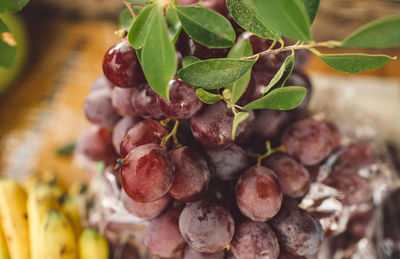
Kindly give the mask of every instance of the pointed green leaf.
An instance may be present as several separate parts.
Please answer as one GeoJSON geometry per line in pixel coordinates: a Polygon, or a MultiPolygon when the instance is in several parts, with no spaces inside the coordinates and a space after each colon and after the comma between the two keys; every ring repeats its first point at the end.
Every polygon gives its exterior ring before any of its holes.
{"type": "Polygon", "coordinates": [[[147,34],[149,31],[150,17],[152,17],[154,12],[157,8],[155,3],[154,3],[145,7],[139,14],[134,21],[130,30],[128,34],[128,39],[132,47],[136,49],[141,48],[142,48],[147,34]]]}
{"type": "Polygon", "coordinates": [[[132,15],[128,9],[126,8],[123,10],[122,10],[119,16],[119,27],[122,29],[129,30],[132,25],[133,21],[133,19],[132,15]]]}
{"type": "Polygon", "coordinates": [[[198,61],[200,61],[200,59],[194,56],[185,56],[184,58],[183,56],[182,63],[182,67],[185,67],[189,65],[198,61]]]}
{"type": "Polygon", "coordinates": [[[29,0],[1,0],[0,3],[0,13],[5,12],[18,12],[22,10],[24,6],[25,6],[28,4],[29,0]]]}
{"type": "Polygon", "coordinates": [[[318,11],[320,4],[320,0],[303,0],[305,8],[308,14],[311,25],[314,21],[318,12],[318,11]]]}
{"type": "Polygon", "coordinates": [[[388,17],[378,20],[374,21],[362,27],[344,39],[341,46],[350,47],[357,47],[378,48],[382,48],[395,46],[400,45],[400,14],[395,16],[388,17]]]}
{"type": "Polygon", "coordinates": [[[263,97],[250,103],[243,108],[246,110],[262,109],[283,110],[290,110],[300,105],[304,98],[307,92],[306,88],[297,86],[288,86],[286,87],[278,88],[273,90],[263,97]]]}
{"type": "Polygon", "coordinates": [[[206,89],[217,89],[235,82],[248,71],[249,71],[255,62],[255,60],[251,60],[229,59],[211,59],[199,61],[187,66],[178,71],[178,76],[185,82],[190,85],[206,89]]]}
{"type": "Polygon", "coordinates": [[[307,42],[311,41],[310,21],[302,1],[300,0],[245,0],[251,2],[258,16],[265,25],[270,27],[274,30],[292,39],[307,42]]]}
{"type": "Polygon", "coordinates": [[[206,46],[216,48],[223,48],[232,47],[236,38],[236,34],[229,21],[221,15],[209,9],[197,6],[177,6],[176,11],[184,29],[187,34],[196,41],[206,46]]]}
{"type": "MultiPolygon", "coordinates": [[[[233,84],[226,87],[227,88],[232,90],[232,96],[230,101],[235,104],[240,98],[246,90],[246,89],[249,84],[251,77],[251,70],[247,72],[234,83],[233,84]]],[[[249,40],[250,39],[244,39],[236,44],[230,51],[228,54],[228,58],[239,58],[253,55],[253,52],[251,44],[249,40]]]]}
{"type": "Polygon", "coordinates": [[[8,68],[12,66],[14,62],[17,52],[17,43],[14,38],[6,24],[0,19],[0,66],[2,66],[8,68]]]}
{"type": "Polygon", "coordinates": [[[248,118],[249,114],[248,112],[237,112],[239,113],[235,113],[233,122],[232,133],[232,138],[234,141],[236,134],[237,130],[239,125],[248,118]]]}
{"type": "Polygon", "coordinates": [[[384,55],[357,54],[322,54],[317,57],[329,66],[339,71],[349,73],[356,73],[361,72],[368,69],[375,69],[380,67],[384,65],[393,59],[392,57],[384,55]]]}
{"type": "Polygon", "coordinates": [[[252,6],[248,2],[247,0],[227,0],[226,2],[229,12],[232,16],[235,21],[243,28],[252,33],[262,38],[277,40],[280,40],[280,36],[279,34],[263,24],[257,16],[252,6]]]}
{"type": "Polygon", "coordinates": [[[177,58],[174,46],[169,38],[167,26],[163,16],[162,10],[160,6],[156,6],[149,19],[148,31],[141,54],[141,63],[144,74],[148,82],[152,89],[164,98],[168,100],[169,98],[169,82],[175,75],[177,67],[177,58]]]}
{"type": "Polygon", "coordinates": [[[207,104],[212,104],[216,103],[224,98],[219,94],[213,94],[203,89],[199,88],[197,89],[196,90],[196,94],[199,99],[203,102],[207,104]]]}
{"type": "Polygon", "coordinates": [[[283,63],[278,71],[271,80],[265,90],[263,94],[264,95],[268,93],[270,91],[276,88],[282,87],[291,74],[293,70],[294,66],[294,54],[292,54],[285,59],[284,63],[283,63]]]}

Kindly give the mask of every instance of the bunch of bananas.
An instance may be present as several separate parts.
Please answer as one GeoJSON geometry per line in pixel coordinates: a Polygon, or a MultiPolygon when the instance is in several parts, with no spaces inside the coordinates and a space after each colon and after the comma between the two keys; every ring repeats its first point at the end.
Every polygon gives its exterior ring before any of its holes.
{"type": "Polygon", "coordinates": [[[68,259],[90,259],[94,258],[99,259],[107,259],[109,255],[109,250],[107,242],[103,236],[96,230],[90,228],[84,229],[82,225],[78,201],[76,194],[78,188],[74,185],[68,192],[68,194],[63,194],[62,189],[53,183],[32,183],[36,181],[26,183],[25,190],[16,180],[9,178],[0,178],[0,259],[55,259],[59,258],[68,259]]]}

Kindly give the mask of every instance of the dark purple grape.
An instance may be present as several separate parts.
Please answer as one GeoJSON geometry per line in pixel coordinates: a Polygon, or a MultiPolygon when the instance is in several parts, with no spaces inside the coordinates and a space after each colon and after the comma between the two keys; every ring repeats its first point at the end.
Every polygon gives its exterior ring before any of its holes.
{"type": "Polygon", "coordinates": [[[201,154],[189,147],[184,146],[169,152],[175,166],[175,174],[173,183],[169,191],[170,196],[177,200],[188,202],[195,201],[201,198],[203,192],[207,189],[210,178],[210,173],[205,160],[201,154]]]}
{"type": "Polygon", "coordinates": [[[96,161],[106,160],[110,157],[114,155],[112,146],[111,133],[109,129],[103,128],[96,126],[92,126],[83,131],[81,135],[77,141],[77,152],[81,153],[91,160],[96,161]]]}
{"type": "Polygon", "coordinates": [[[136,201],[143,202],[150,202],[158,200],[168,192],[172,184],[174,176],[174,166],[171,158],[167,151],[158,145],[156,144],[145,144],[134,149],[126,156],[124,164],[120,171],[121,183],[127,195],[136,201]]]}
{"type": "Polygon", "coordinates": [[[362,203],[370,198],[370,187],[368,181],[367,181],[356,173],[353,168],[344,168],[331,174],[321,182],[335,189],[339,192],[337,199],[339,199],[342,203],[347,205],[356,204],[362,203]]]}
{"type": "Polygon", "coordinates": [[[255,112],[250,110],[251,111],[246,111],[249,115],[246,120],[245,120],[241,123],[239,125],[237,129],[235,140],[235,143],[239,145],[245,145],[251,136],[253,132],[253,123],[255,120],[255,112]]]}
{"type": "Polygon", "coordinates": [[[128,242],[124,243],[126,244],[121,244],[120,239],[116,247],[112,247],[112,252],[110,253],[114,256],[111,258],[126,259],[141,259],[138,248],[132,244],[131,244],[128,242]]]}
{"type": "Polygon", "coordinates": [[[307,110],[309,102],[310,102],[312,91],[312,85],[310,79],[304,73],[299,71],[294,71],[290,76],[285,83],[285,86],[301,86],[305,87],[307,91],[306,95],[301,104],[291,111],[292,112],[302,112],[306,110],[307,110]]]}
{"type": "Polygon", "coordinates": [[[224,250],[225,247],[231,242],[234,232],[234,222],[232,217],[228,211],[223,207],[212,202],[201,201],[189,204],[183,210],[179,219],[179,228],[185,241],[193,248],[198,251],[204,253],[216,253],[224,250]]]}
{"type": "Polygon", "coordinates": [[[133,90],[135,89],[129,88],[125,88],[115,87],[112,91],[111,96],[112,105],[114,109],[119,115],[124,116],[136,117],[137,115],[133,108],[131,100],[132,98],[133,90]]]}
{"type": "Polygon", "coordinates": [[[109,127],[114,125],[121,117],[114,111],[111,101],[111,90],[104,88],[91,92],[86,98],[84,104],[84,112],[87,119],[91,122],[100,126],[105,127],[109,127]]]}
{"type": "Polygon", "coordinates": [[[310,186],[311,181],[309,172],[307,170],[304,166],[292,158],[286,155],[278,153],[271,156],[266,160],[265,160],[264,164],[275,172],[280,186],[283,194],[290,197],[295,198],[299,198],[304,196],[308,193],[310,186]]]}
{"type": "Polygon", "coordinates": [[[105,89],[109,89],[109,90],[113,89],[114,86],[112,84],[105,76],[100,76],[93,82],[90,88],[90,90],[91,92],[105,88],[105,89]]]}
{"type": "Polygon", "coordinates": [[[360,142],[356,142],[349,145],[343,148],[334,166],[334,170],[339,170],[343,168],[351,168],[355,171],[365,166],[372,164],[375,160],[375,156],[371,147],[365,144],[360,142]]]}
{"type": "Polygon", "coordinates": [[[169,82],[170,96],[169,102],[160,96],[157,96],[160,108],[164,115],[169,118],[174,119],[181,119],[179,120],[190,119],[194,115],[202,108],[203,104],[198,98],[195,91],[195,88],[185,83],[179,78],[175,78],[169,82]]]}
{"type": "Polygon", "coordinates": [[[350,233],[352,237],[359,239],[364,238],[364,237],[371,238],[371,234],[372,234],[375,226],[374,217],[374,211],[372,210],[369,210],[365,211],[361,211],[357,212],[351,216],[347,224],[346,231],[350,233]]]}
{"type": "Polygon", "coordinates": [[[333,149],[340,147],[342,139],[342,135],[341,137],[339,130],[335,124],[331,122],[326,122],[327,126],[330,128],[333,139],[333,149]]]}
{"type": "Polygon", "coordinates": [[[283,203],[282,207],[278,214],[272,219],[270,224],[274,230],[280,242],[289,252],[302,256],[315,254],[318,250],[323,240],[324,235],[322,227],[318,220],[311,215],[306,211],[300,208],[293,202],[288,201],[283,203]]]}
{"type": "Polygon", "coordinates": [[[228,11],[225,0],[204,0],[200,1],[200,6],[210,9],[221,14],[221,15],[226,16],[228,15],[228,11]]]}
{"type": "Polygon", "coordinates": [[[119,155],[120,153],[120,147],[122,140],[130,128],[132,128],[139,120],[135,118],[129,117],[125,117],[120,120],[115,126],[113,130],[112,137],[112,142],[115,150],[119,155]]]}
{"type": "Polygon", "coordinates": [[[205,195],[204,200],[217,203],[225,206],[230,207],[230,203],[234,202],[234,188],[235,184],[232,182],[223,181],[218,178],[212,178],[210,182],[209,186],[205,195]]]}
{"type": "Polygon", "coordinates": [[[223,251],[216,253],[201,253],[197,251],[188,245],[186,245],[183,251],[183,259],[224,259],[224,251],[223,251]]]}
{"type": "Polygon", "coordinates": [[[245,171],[238,179],[235,190],[236,194],[236,202],[241,212],[247,217],[256,222],[264,222],[270,219],[276,215],[281,207],[282,199],[282,193],[275,177],[275,173],[271,170],[262,166],[253,166],[245,171]]]}
{"type": "Polygon", "coordinates": [[[222,101],[212,105],[207,105],[197,114],[191,119],[191,128],[193,135],[200,144],[205,147],[210,149],[221,148],[227,147],[233,143],[232,136],[233,116],[234,118],[233,112],[227,108],[225,103],[222,101]]]}
{"type": "Polygon", "coordinates": [[[176,45],[176,49],[181,53],[183,57],[188,56],[193,56],[197,57],[201,59],[222,58],[226,57],[228,53],[229,49],[210,48],[203,45],[195,41],[191,38],[183,31],[182,31],[177,41],[176,45]]]}
{"type": "Polygon", "coordinates": [[[139,218],[146,219],[152,219],[158,216],[163,212],[170,202],[171,198],[167,195],[155,201],[151,202],[138,202],[129,197],[123,189],[121,191],[121,198],[124,208],[131,214],[139,218]]]}
{"type": "Polygon", "coordinates": [[[302,256],[295,255],[283,249],[281,249],[280,252],[279,259],[312,259],[312,256],[311,258],[302,256]]]}
{"type": "Polygon", "coordinates": [[[309,50],[304,49],[300,49],[295,51],[295,63],[294,70],[297,71],[302,71],[310,62],[311,58],[311,54],[309,50]]]}
{"type": "Polygon", "coordinates": [[[143,84],[138,87],[134,89],[132,96],[132,105],[136,113],[140,116],[146,119],[159,119],[163,117],[163,115],[157,100],[157,93],[152,90],[148,84],[143,84]]]}
{"type": "Polygon", "coordinates": [[[152,120],[144,120],[137,123],[131,128],[127,132],[123,138],[121,142],[120,149],[120,154],[123,156],[127,155],[129,152],[138,146],[151,143],[160,144],[161,140],[164,136],[168,135],[168,131],[163,127],[161,125],[158,121],[152,120]]]}
{"type": "Polygon", "coordinates": [[[277,259],[279,255],[280,250],[277,238],[275,234],[271,228],[267,223],[253,222],[248,220],[240,224],[237,228],[231,244],[232,251],[236,258],[247,259],[262,258],[277,259]]]}
{"type": "Polygon", "coordinates": [[[165,258],[169,258],[179,253],[185,245],[185,241],[180,233],[178,224],[179,220],[180,213],[181,213],[179,209],[175,207],[171,207],[160,216],[150,221],[146,229],[144,238],[144,242],[146,247],[151,254],[165,258]]]}
{"type": "Polygon", "coordinates": [[[282,138],[282,143],[285,145],[287,153],[291,156],[298,159],[302,163],[305,165],[314,165],[320,162],[330,154],[333,148],[333,139],[331,131],[326,123],[311,119],[304,119],[289,126],[286,130],[282,138]]]}
{"type": "Polygon", "coordinates": [[[136,55],[135,51],[130,45],[127,39],[125,39],[108,49],[104,57],[103,62],[103,70],[104,74],[110,82],[117,86],[125,88],[134,87],[144,82],[144,76],[138,59],[136,55]]]}
{"type": "Polygon", "coordinates": [[[290,115],[286,111],[266,110],[261,110],[256,113],[256,117],[255,121],[253,125],[253,131],[257,138],[264,139],[273,140],[280,137],[282,135],[285,128],[290,122],[290,115]]]}
{"type": "Polygon", "coordinates": [[[226,181],[230,180],[234,180],[238,178],[241,172],[243,172],[248,166],[248,160],[246,154],[243,149],[236,145],[232,145],[227,148],[219,150],[206,150],[205,154],[209,167],[211,174],[221,179],[226,181]]]}

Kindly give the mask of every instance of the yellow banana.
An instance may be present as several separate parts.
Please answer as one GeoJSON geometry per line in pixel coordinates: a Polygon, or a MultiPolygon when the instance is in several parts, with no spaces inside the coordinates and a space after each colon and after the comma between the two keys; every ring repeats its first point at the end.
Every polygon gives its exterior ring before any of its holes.
{"type": "Polygon", "coordinates": [[[4,232],[9,253],[12,259],[30,259],[29,246],[28,248],[29,240],[26,199],[26,194],[23,188],[18,183],[18,182],[10,178],[0,178],[0,215],[2,227],[4,232]]]}
{"type": "Polygon", "coordinates": [[[80,215],[79,206],[77,198],[72,197],[72,196],[67,195],[63,197],[63,201],[61,206],[61,210],[67,217],[70,221],[73,227],[76,238],[78,238],[81,234],[83,229],[80,215]]]}
{"type": "Polygon", "coordinates": [[[48,210],[54,208],[59,208],[58,200],[62,193],[60,189],[57,186],[44,184],[38,184],[29,192],[27,205],[28,209],[29,228],[30,234],[30,241],[31,239],[30,247],[31,255],[32,259],[43,259],[38,248],[40,247],[39,240],[37,236],[38,233],[43,220],[48,210]]]}
{"type": "Polygon", "coordinates": [[[80,182],[74,182],[68,189],[68,194],[71,196],[75,197],[80,195],[86,192],[86,191],[88,187],[86,183],[80,182]]]}
{"type": "Polygon", "coordinates": [[[64,214],[57,210],[52,209],[47,212],[43,221],[40,228],[39,235],[39,241],[40,245],[39,250],[41,251],[42,257],[39,259],[77,259],[78,253],[77,248],[77,244],[72,227],[69,221],[64,214]]]}
{"type": "Polygon", "coordinates": [[[0,223],[0,259],[10,259],[6,242],[4,234],[0,223]]]}
{"type": "Polygon", "coordinates": [[[106,240],[97,230],[93,229],[85,229],[82,234],[79,240],[79,251],[80,259],[108,259],[109,253],[109,249],[108,244],[106,240]]]}

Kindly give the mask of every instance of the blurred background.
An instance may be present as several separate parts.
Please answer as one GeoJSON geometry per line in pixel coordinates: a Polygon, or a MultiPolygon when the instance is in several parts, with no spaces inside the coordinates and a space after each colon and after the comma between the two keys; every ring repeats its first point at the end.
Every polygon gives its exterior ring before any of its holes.
{"type": "MultiPolygon", "coordinates": [[[[10,71],[0,70],[0,174],[11,174],[21,177],[29,172],[51,169],[59,173],[61,182],[66,185],[77,178],[85,179],[86,175],[71,162],[73,145],[80,133],[88,124],[82,113],[82,105],[92,82],[102,74],[101,64],[105,51],[119,39],[114,33],[118,28],[118,15],[124,7],[121,0],[72,0],[68,1],[46,0],[36,0],[30,2],[17,17],[4,17],[21,35],[23,50],[18,55],[18,65],[10,71]]],[[[317,108],[319,100],[329,98],[327,95],[337,98],[345,96],[345,101],[354,107],[354,111],[361,111],[373,119],[382,136],[388,140],[388,144],[395,147],[400,140],[400,61],[392,62],[380,69],[367,71],[356,75],[349,75],[334,71],[313,57],[305,70],[311,76],[315,90],[312,98],[317,108]]],[[[378,18],[400,13],[400,0],[322,0],[320,10],[313,28],[314,37],[317,41],[332,40],[340,40],[360,26],[378,18]]],[[[370,53],[383,53],[400,57],[400,47],[382,50],[369,50],[370,53]]],[[[329,49],[329,53],[336,53],[341,51],[329,49]]]]}

